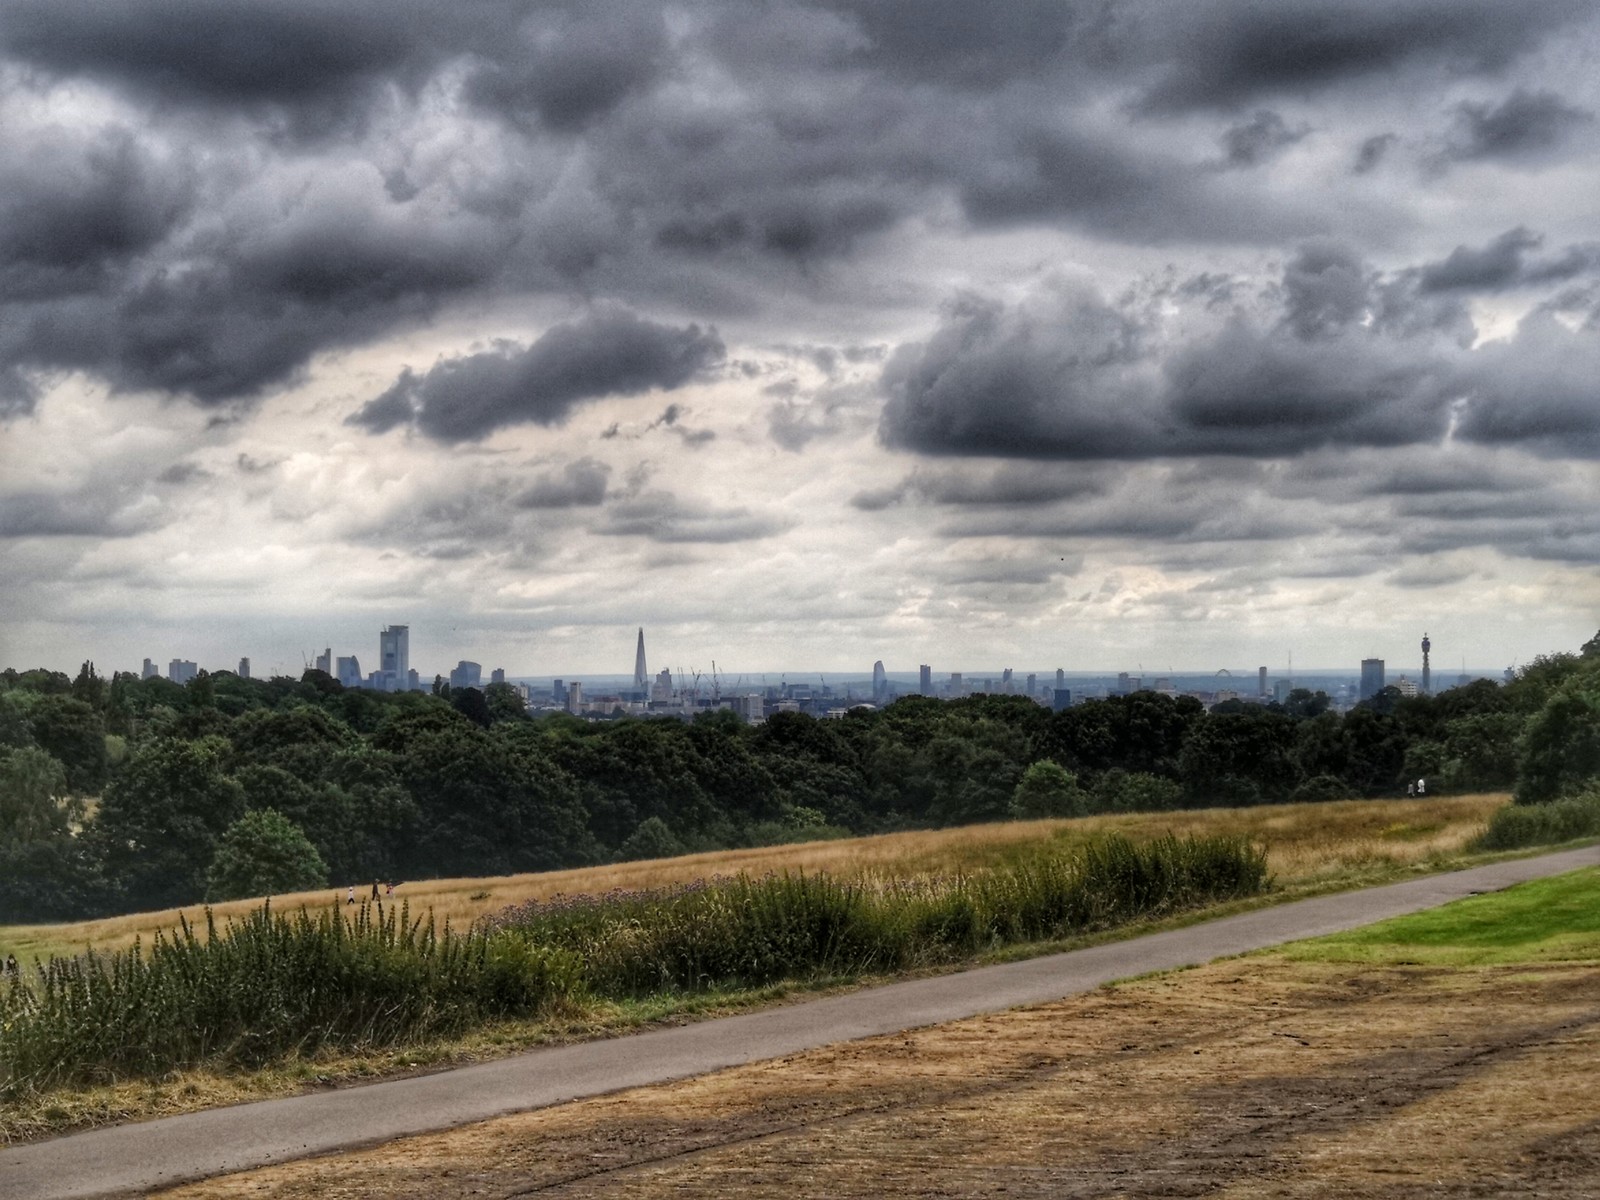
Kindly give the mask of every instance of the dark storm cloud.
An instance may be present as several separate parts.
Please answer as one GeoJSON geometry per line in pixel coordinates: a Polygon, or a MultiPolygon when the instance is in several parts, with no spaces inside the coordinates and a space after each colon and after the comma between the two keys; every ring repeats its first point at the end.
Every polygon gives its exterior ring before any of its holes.
{"type": "Polygon", "coordinates": [[[1544,0],[1509,6],[1498,0],[1420,0],[1398,5],[1382,0],[1281,0],[1265,5],[1249,0],[1223,0],[1175,7],[1160,0],[1121,7],[1130,32],[1127,55],[1155,60],[1159,77],[1142,98],[1147,111],[1164,112],[1206,107],[1231,108],[1264,95],[1298,93],[1419,63],[1436,64],[1458,72],[1495,73],[1541,42],[1552,30],[1586,14],[1582,0],[1544,0]]]}
{"type": "Polygon", "coordinates": [[[36,537],[72,537],[111,538],[132,536],[158,526],[160,522],[155,511],[135,507],[133,503],[137,498],[118,485],[100,488],[87,487],[71,492],[23,491],[0,495],[0,540],[36,537]]]}
{"type": "Polygon", "coordinates": [[[1391,133],[1382,133],[1365,138],[1359,147],[1353,170],[1356,174],[1365,174],[1375,170],[1398,140],[1398,135],[1391,133]]]}
{"type": "Polygon", "coordinates": [[[1487,444],[1522,444],[1555,456],[1600,457],[1600,333],[1593,329],[1572,330],[1551,314],[1536,311],[1523,319],[1512,337],[1489,343],[1474,353],[1461,372],[1459,387],[1468,400],[1456,434],[1464,439],[1487,444]]]}
{"type": "Polygon", "coordinates": [[[592,507],[602,504],[606,496],[610,466],[588,458],[566,464],[560,471],[543,473],[512,499],[518,508],[533,509],[566,508],[578,506],[592,507]]]}
{"type": "Polygon", "coordinates": [[[1441,261],[1424,265],[1418,272],[1419,287],[1425,292],[1468,291],[1496,292],[1515,287],[1560,282],[1600,267],[1600,245],[1569,246],[1560,255],[1529,261],[1529,252],[1542,248],[1545,238],[1520,226],[1500,235],[1482,247],[1459,246],[1441,261]]]}
{"type": "Polygon", "coordinates": [[[1528,163],[1549,158],[1578,130],[1593,123],[1595,114],[1567,103],[1559,96],[1549,91],[1531,91],[1519,88],[1499,105],[1464,103],[1458,107],[1458,136],[1447,152],[1450,157],[1461,160],[1489,159],[1528,163]]]}
{"type": "Polygon", "coordinates": [[[528,347],[504,342],[493,351],[442,361],[422,376],[407,369],[393,387],[348,419],[376,434],[409,422],[433,439],[450,442],[482,438],[502,427],[521,423],[560,424],[578,403],[610,395],[633,395],[657,389],[672,390],[699,377],[722,361],[726,352],[715,332],[692,324],[681,329],[650,322],[621,309],[603,308],[573,322],[555,326],[528,347]]]}
{"type": "Polygon", "coordinates": [[[1247,121],[1227,129],[1222,136],[1226,165],[1233,167],[1246,168],[1260,165],[1275,157],[1284,150],[1307,136],[1305,129],[1291,129],[1279,114],[1270,110],[1259,110],[1247,121]]]}

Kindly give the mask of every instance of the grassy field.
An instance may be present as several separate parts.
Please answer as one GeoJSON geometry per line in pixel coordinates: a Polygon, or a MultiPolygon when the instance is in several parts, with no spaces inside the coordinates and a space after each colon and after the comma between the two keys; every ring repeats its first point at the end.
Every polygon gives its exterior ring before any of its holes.
{"type": "Polygon", "coordinates": [[[636,1089],[354,1152],[242,1173],[162,1193],[171,1200],[316,1200],[324,1196],[440,1199],[531,1194],[657,1200],[688,1194],[788,1198],[802,1169],[807,1193],[889,1197],[1206,1195],[1238,1200],[1480,1200],[1484,1196],[1583,1199],[1600,1193],[1600,1016],[1593,999],[1600,986],[1600,871],[1588,869],[1339,935],[1117,985],[1065,1001],[835,1046],[672,1084],[636,1089]]]}
{"type": "MultiPolygon", "coordinates": [[[[1420,863],[1447,861],[1461,854],[1495,811],[1509,800],[1503,793],[1419,800],[1380,800],[1212,809],[995,824],[709,853],[548,873],[401,883],[395,895],[416,913],[428,911],[458,927],[528,900],[684,883],[712,876],[804,870],[846,876],[869,874],[896,878],[959,874],[1005,865],[1045,840],[1068,848],[1110,831],[1140,841],[1164,835],[1243,835],[1267,847],[1270,868],[1281,885],[1297,889],[1370,883],[1420,863]]],[[[70,924],[0,927],[0,956],[13,951],[24,961],[96,948],[118,948],[178,927],[180,917],[203,927],[202,905],[70,924]]],[[[341,905],[347,892],[340,888],[273,898],[278,909],[341,905]]],[[[244,915],[260,907],[260,898],[213,906],[218,918],[244,915]]],[[[369,881],[356,887],[358,898],[370,895],[369,881]]]]}

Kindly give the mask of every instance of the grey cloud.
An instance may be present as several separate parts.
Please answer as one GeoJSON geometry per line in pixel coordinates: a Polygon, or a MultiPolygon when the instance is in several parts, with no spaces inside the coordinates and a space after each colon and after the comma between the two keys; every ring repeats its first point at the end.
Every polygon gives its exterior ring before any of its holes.
{"type": "Polygon", "coordinates": [[[1338,333],[1361,319],[1371,307],[1371,287],[1373,274],[1353,248],[1331,239],[1317,239],[1304,244],[1285,270],[1283,284],[1287,299],[1285,320],[1298,336],[1306,339],[1338,333]]]}
{"type": "Polygon", "coordinates": [[[1462,160],[1492,159],[1527,163],[1550,157],[1577,130],[1594,122],[1594,113],[1567,104],[1560,96],[1548,91],[1532,91],[1519,88],[1498,105],[1463,103],[1457,109],[1459,135],[1447,151],[1450,157],[1462,160]]]}
{"type": "Polygon", "coordinates": [[[1279,114],[1270,110],[1259,110],[1247,121],[1231,127],[1222,136],[1226,164],[1231,167],[1246,168],[1261,165],[1304,138],[1308,131],[1304,129],[1290,129],[1279,114]]]}
{"type": "Polygon", "coordinates": [[[759,515],[742,506],[721,507],[684,501],[666,492],[645,492],[613,507],[608,520],[592,531],[606,536],[638,536],[662,543],[693,543],[724,544],[764,539],[786,530],[792,523],[772,517],[759,515]]]}
{"type": "Polygon", "coordinates": [[[159,526],[162,518],[156,508],[137,504],[139,497],[120,487],[85,488],[70,492],[24,491],[0,495],[0,539],[59,537],[115,538],[132,536],[159,526]]]}
{"type": "Polygon", "coordinates": [[[378,434],[408,421],[431,438],[450,442],[483,438],[498,428],[521,423],[561,424],[578,403],[610,395],[632,395],[656,389],[671,390],[699,377],[724,359],[724,347],[715,332],[692,324],[681,329],[650,322],[618,308],[600,308],[574,322],[555,326],[527,347],[505,342],[492,351],[441,361],[422,376],[407,369],[392,388],[366,405],[348,421],[378,434]]]}
{"type": "Polygon", "coordinates": [[[1378,167],[1398,140],[1398,135],[1391,133],[1382,133],[1365,138],[1359,147],[1353,170],[1356,174],[1367,174],[1378,167]]]}
{"type": "Polygon", "coordinates": [[[1600,456],[1600,330],[1570,330],[1551,314],[1536,311],[1523,319],[1512,337],[1488,344],[1473,354],[1461,371],[1458,385],[1468,401],[1456,433],[1460,438],[1486,444],[1523,443],[1550,455],[1600,456]]]}
{"type": "Polygon", "coordinates": [[[512,500],[517,507],[531,509],[564,508],[578,506],[597,506],[603,503],[606,495],[610,466],[588,458],[566,464],[559,473],[545,472],[512,500]]]}

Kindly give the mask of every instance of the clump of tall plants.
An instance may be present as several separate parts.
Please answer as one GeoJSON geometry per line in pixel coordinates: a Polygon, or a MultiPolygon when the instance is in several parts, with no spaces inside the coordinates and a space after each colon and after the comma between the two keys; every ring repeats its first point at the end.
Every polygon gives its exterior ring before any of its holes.
{"type": "Polygon", "coordinates": [[[1007,944],[1054,939],[1261,891],[1269,884],[1264,852],[1243,838],[1169,837],[1142,844],[1114,835],[1071,852],[1043,851],[991,871],[950,877],[907,879],[841,878],[822,873],[719,878],[667,888],[529,902],[462,932],[398,911],[362,906],[350,920],[340,908],[286,915],[265,907],[219,928],[209,913],[203,933],[185,922],[177,933],[120,951],[51,960],[0,990],[0,1090],[14,1095],[59,1084],[158,1076],[175,1068],[198,1065],[252,1067],[322,1049],[371,1049],[462,1032],[501,1018],[538,1015],[572,1003],[902,969],[959,960],[1007,944]]]}
{"type": "Polygon", "coordinates": [[[620,997],[671,989],[758,984],[810,975],[892,971],[955,960],[1005,944],[1054,939],[1261,891],[1269,884],[1264,852],[1244,839],[1221,837],[1162,838],[1141,845],[1113,835],[1073,852],[1042,852],[992,871],[933,879],[888,880],[803,873],[705,880],[664,888],[534,901],[507,909],[491,922],[493,928],[518,931],[535,943],[579,954],[587,987],[595,994],[620,997]]]}
{"type": "Polygon", "coordinates": [[[497,1017],[536,1014],[574,996],[581,987],[580,965],[570,951],[538,945],[512,933],[479,928],[459,932],[399,911],[360,907],[352,921],[336,910],[280,914],[266,907],[219,929],[209,913],[203,934],[185,921],[175,934],[124,950],[53,958],[0,991],[0,1092],[14,1094],[58,1084],[157,1076],[171,1069],[205,1063],[246,1068],[324,1048],[373,1049],[431,1035],[454,1034],[497,1017]]]}

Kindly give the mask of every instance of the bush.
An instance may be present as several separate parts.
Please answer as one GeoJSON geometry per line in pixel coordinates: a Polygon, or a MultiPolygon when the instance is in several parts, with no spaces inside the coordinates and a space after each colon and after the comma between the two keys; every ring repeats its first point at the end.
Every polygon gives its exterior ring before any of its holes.
{"type": "Polygon", "coordinates": [[[1559,843],[1585,837],[1600,836],[1600,786],[1591,785],[1588,789],[1566,798],[1541,804],[1520,804],[1504,806],[1494,813],[1486,830],[1474,843],[1476,848],[1487,850],[1503,850],[1559,843]]]}
{"type": "Polygon", "coordinates": [[[1082,816],[1087,812],[1088,797],[1079,784],[1076,776],[1050,760],[1039,760],[1030,765],[1023,774],[1014,791],[1010,804],[1011,816],[1024,819],[1082,816]]]}
{"type": "Polygon", "coordinates": [[[1167,811],[1178,807],[1182,796],[1182,789],[1177,783],[1164,777],[1142,772],[1127,772],[1117,767],[1104,773],[1094,789],[1094,812],[1146,812],[1167,811]]]}
{"type": "Polygon", "coordinates": [[[1352,798],[1354,793],[1350,785],[1337,776],[1324,774],[1312,777],[1299,784],[1289,797],[1291,803],[1324,802],[1342,800],[1352,798]]]}

